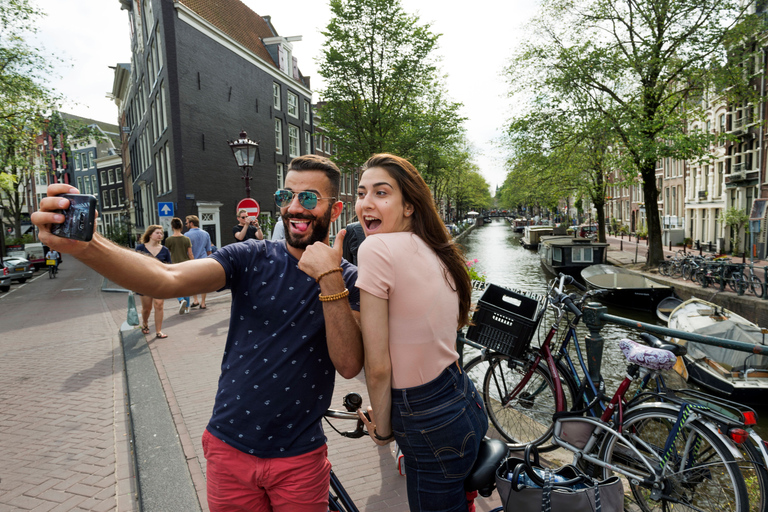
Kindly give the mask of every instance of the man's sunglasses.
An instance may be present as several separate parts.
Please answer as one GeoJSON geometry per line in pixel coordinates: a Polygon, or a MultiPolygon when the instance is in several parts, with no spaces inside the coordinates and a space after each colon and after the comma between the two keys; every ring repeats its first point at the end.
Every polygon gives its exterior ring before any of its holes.
{"type": "MultiPolygon", "coordinates": [[[[304,208],[310,210],[315,208],[319,199],[328,199],[333,200],[337,197],[318,197],[318,195],[313,192],[307,191],[297,192],[299,204],[304,208]]],[[[275,192],[275,201],[278,207],[285,207],[290,205],[295,194],[292,190],[280,189],[275,192]]]]}

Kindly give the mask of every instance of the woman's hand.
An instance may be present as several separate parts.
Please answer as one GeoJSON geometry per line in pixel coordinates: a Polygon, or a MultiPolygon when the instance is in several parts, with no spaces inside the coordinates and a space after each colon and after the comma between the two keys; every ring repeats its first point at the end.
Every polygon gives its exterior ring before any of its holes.
{"type": "Polygon", "coordinates": [[[394,436],[392,432],[382,433],[376,431],[376,423],[372,408],[369,406],[367,410],[370,420],[366,416],[362,410],[358,409],[358,415],[365,425],[370,437],[377,445],[384,446],[394,441],[394,436]],[[389,439],[383,440],[376,438],[376,433],[381,437],[386,437],[389,439]]]}

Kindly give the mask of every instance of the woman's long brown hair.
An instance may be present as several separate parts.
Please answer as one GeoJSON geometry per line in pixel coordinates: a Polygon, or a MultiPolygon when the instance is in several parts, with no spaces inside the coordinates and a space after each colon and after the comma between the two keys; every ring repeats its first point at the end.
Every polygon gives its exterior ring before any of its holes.
{"type": "Polygon", "coordinates": [[[402,193],[404,202],[410,204],[414,209],[411,219],[412,232],[421,238],[427,245],[433,249],[451,276],[459,299],[458,329],[468,324],[471,299],[471,283],[462,251],[453,241],[438,213],[429,187],[415,167],[405,159],[389,154],[375,154],[365,164],[362,171],[376,167],[385,169],[397,183],[402,193]]]}

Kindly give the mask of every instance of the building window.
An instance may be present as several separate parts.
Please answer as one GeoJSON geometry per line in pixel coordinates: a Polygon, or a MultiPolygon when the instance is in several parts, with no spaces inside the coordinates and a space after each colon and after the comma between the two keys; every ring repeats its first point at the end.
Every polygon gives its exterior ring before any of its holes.
{"type": "Polygon", "coordinates": [[[572,262],[577,263],[588,263],[593,261],[593,248],[589,247],[572,247],[572,262]]]}
{"type": "Polygon", "coordinates": [[[283,147],[282,143],[283,139],[282,134],[282,123],[280,119],[275,119],[275,135],[276,153],[281,154],[283,153],[283,147]]]}
{"type": "Polygon", "coordinates": [[[309,124],[310,124],[310,104],[308,101],[304,101],[304,123],[309,124]]]}
{"type": "Polygon", "coordinates": [[[295,126],[289,124],[289,156],[294,157],[299,156],[300,152],[299,139],[299,128],[295,126]]]}
{"type": "Polygon", "coordinates": [[[273,106],[275,110],[281,110],[281,104],[280,85],[276,83],[273,83],[273,106]]]}
{"type": "Polygon", "coordinates": [[[304,154],[308,154],[311,153],[311,135],[309,131],[305,131],[304,133],[305,145],[305,150],[304,154]]]}
{"type": "Polygon", "coordinates": [[[282,189],[284,185],[284,164],[282,163],[278,163],[277,166],[277,189],[282,189]]]}
{"type": "Polygon", "coordinates": [[[287,101],[288,105],[287,110],[288,114],[293,117],[298,118],[299,113],[298,108],[298,97],[295,93],[287,92],[287,101]]]}

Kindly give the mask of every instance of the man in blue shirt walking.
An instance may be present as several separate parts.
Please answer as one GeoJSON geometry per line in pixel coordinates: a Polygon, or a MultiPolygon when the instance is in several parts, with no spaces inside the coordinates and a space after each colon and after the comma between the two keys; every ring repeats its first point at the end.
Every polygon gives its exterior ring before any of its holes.
{"type": "MultiPolygon", "coordinates": [[[[199,218],[195,215],[188,215],[185,220],[188,230],[186,235],[191,241],[194,259],[201,259],[206,257],[212,253],[211,248],[211,241],[210,236],[206,231],[199,229],[199,218]]],[[[190,307],[200,307],[200,309],[206,309],[206,293],[202,293],[201,298],[199,302],[196,294],[192,295],[192,303],[190,307]]]]}

